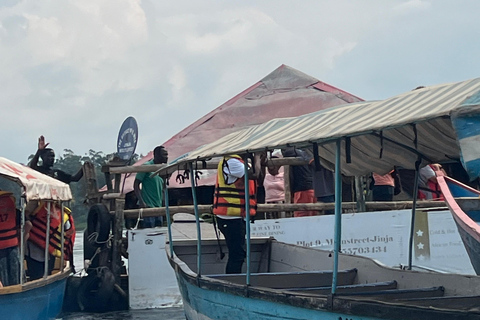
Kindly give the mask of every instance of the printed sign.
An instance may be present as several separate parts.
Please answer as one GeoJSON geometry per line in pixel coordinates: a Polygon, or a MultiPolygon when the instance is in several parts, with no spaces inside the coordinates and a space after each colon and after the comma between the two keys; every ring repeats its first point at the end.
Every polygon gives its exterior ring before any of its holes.
{"type": "MultiPolygon", "coordinates": [[[[411,210],[394,210],[381,212],[349,213],[342,214],[342,238],[340,246],[342,253],[365,256],[375,259],[388,266],[395,267],[408,265],[411,215],[411,210]]],[[[414,242],[412,265],[444,272],[475,274],[451,214],[448,210],[437,211],[416,210],[414,242]]],[[[304,217],[273,220],[257,220],[251,226],[251,237],[273,237],[279,241],[304,246],[328,250],[334,250],[334,215],[329,215],[320,216],[304,217]]]]}
{"type": "Polygon", "coordinates": [[[117,151],[118,155],[121,159],[126,161],[130,160],[135,151],[138,139],[138,129],[136,120],[132,117],[128,117],[123,123],[120,129],[117,142],[117,151]]]}

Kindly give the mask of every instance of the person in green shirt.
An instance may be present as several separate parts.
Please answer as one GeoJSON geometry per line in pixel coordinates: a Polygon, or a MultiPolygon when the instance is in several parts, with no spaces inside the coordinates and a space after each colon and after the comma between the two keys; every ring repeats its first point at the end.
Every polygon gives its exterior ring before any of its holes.
{"type": "MultiPolygon", "coordinates": [[[[157,175],[151,177],[152,172],[138,172],[134,182],[134,191],[137,198],[140,208],[154,208],[163,206],[163,179],[157,175]]],[[[145,165],[168,163],[168,151],[162,146],[157,146],[154,150],[154,158],[151,160],[143,164],[145,165]]],[[[163,225],[163,217],[147,217],[143,219],[143,228],[152,228],[158,225],[163,225]]]]}

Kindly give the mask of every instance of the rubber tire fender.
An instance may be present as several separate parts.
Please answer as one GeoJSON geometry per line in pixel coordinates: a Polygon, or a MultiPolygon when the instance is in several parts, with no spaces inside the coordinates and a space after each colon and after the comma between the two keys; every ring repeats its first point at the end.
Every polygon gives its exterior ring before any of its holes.
{"type": "Polygon", "coordinates": [[[98,247],[102,246],[108,239],[110,235],[112,218],[106,206],[102,204],[94,204],[90,209],[88,213],[87,224],[87,238],[91,245],[98,247]],[[90,236],[94,233],[97,235],[93,237],[90,236]]]}

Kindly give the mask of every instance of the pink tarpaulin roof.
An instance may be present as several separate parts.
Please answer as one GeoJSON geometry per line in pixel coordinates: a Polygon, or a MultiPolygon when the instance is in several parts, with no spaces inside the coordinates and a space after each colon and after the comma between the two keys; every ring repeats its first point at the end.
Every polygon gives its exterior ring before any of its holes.
{"type": "MultiPolygon", "coordinates": [[[[207,143],[213,142],[219,138],[237,130],[253,125],[261,124],[274,118],[294,117],[343,104],[362,101],[362,99],[301,72],[286,65],[282,65],[261,80],[237,95],[184,129],[162,144],[168,150],[170,161],[207,143]]],[[[200,177],[199,185],[214,185],[215,175],[204,170],[204,174],[200,177]]],[[[126,179],[123,192],[127,193],[133,189],[134,173],[126,179]]],[[[190,187],[189,183],[179,185],[173,177],[169,182],[171,187],[190,187]]],[[[151,152],[134,165],[140,165],[154,157],[151,152]]]]}

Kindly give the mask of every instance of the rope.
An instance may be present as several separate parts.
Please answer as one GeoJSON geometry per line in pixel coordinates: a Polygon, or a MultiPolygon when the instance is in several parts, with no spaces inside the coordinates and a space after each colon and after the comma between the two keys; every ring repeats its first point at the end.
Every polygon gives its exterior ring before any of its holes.
{"type": "Polygon", "coordinates": [[[138,229],[139,222],[142,221],[143,221],[143,208],[140,208],[136,224],[134,228],[132,229],[134,230],[138,229]]]}

